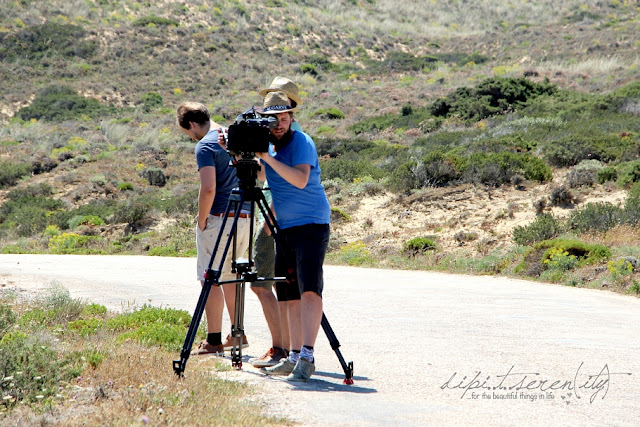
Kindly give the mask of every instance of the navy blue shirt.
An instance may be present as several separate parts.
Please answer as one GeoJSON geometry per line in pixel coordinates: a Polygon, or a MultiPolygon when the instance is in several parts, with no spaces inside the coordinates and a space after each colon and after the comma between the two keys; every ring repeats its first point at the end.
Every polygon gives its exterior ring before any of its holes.
{"type": "MultiPolygon", "coordinates": [[[[220,214],[225,212],[232,189],[239,186],[235,168],[230,166],[231,156],[218,143],[218,129],[212,129],[195,145],[195,153],[198,170],[206,166],[214,166],[216,175],[216,191],[214,201],[210,211],[211,214],[220,214]]],[[[244,203],[245,208],[250,208],[250,203],[244,203]]]]}

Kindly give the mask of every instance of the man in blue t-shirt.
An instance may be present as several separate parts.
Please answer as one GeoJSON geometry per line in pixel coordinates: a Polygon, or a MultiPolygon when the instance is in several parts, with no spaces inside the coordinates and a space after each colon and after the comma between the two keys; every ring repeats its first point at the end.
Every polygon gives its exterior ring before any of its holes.
{"type": "Polygon", "coordinates": [[[274,211],[281,230],[278,236],[289,253],[284,253],[278,248],[276,255],[276,276],[287,275],[290,266],[295,270],[294,280],[298,286],[284,283],[276,284],[279,301],[282,293],[288,294],[287,300],[291,345],[289,357],[274,366],[260,369],[270,375],[288,375],[287,380],[306,382],[315,371],[315,364],[313,347],[319,330],[323,311],[322,295],[323,285],[323,274],[322,267],[329,242],[330,222],[330,206],[320,179],[320,171],[317,153],[313,140],[305,133],[291,129],[294,110],[285,92],[270,92],[265,98],[261,115],[274,115],[278,120],[278,125],[271,132],[275,139],[266,153],[256,153],[263,166],[258,178],[268,180],[271,190],[274,211]]]}
{"type": "MultiPolygon", "coordinates": [[[[211,120],[208,110],[202,103],[186,102],[177,107],[177,122],[183,132],[196,142],[195,153],[200,180],[196,234],[197,258],[197,277],[204,285],[204,273],[210,262],[216,240],[220,232],[226,209],[232,189],[238,186],[238,182],[235,169],[231,167],[229,154],[218,143],[218,135],[223,127],[211,120]]],[[[226,338],[226,342],[222,344],[222,314],[225,302],[232,324],[234,319],[236,284],[226,284],[222,286],[212,286],[205,307],[207,322],[207,338],[190,354],[195,355],[222,355],[225,349],[230,349],[233,343],[230,334],[226,338]]],[[[250,238],[250,216],[243,208],[237,221],[236,250],[238,255],[242,255],[248,247],[250,238]]],[[[223,239],[214,259],[212,267],[217,268],[221,261],[224,245],[231,234],[233,221],[230,217],[226,222],[223,239]]],[[[231,272],[231,250],[226,256],[219,281],[234,280],[236,275],[231,272]]],[[[247,339],[243,337],[242,347],[248,347],[247,339]]]]}

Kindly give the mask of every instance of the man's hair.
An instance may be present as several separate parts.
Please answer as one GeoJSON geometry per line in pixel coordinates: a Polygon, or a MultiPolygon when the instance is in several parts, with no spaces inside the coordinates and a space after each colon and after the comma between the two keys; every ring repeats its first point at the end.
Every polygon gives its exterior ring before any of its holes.
{"type": "Polygon", "coordinates": [[[183,128],[189,130],[190,126],[189,122],[194,122],[203,125],[210,121],[210,114],[205,105],[195,102],[184,102],[177,108],[177,123],[183,128]]]}

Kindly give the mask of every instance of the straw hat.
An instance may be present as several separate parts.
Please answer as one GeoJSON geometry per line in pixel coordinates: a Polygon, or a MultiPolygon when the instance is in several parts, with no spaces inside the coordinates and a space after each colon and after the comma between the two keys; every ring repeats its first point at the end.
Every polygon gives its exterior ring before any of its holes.
{"type": "Polygon", "coordinates": [[[280,91],[285,93],[289,99],[293,101],[291,105],[295,108],[303,102],[298,95],[298,86],[294,82],[287,78],[283,77],[275,77],[271,84],[269,88],[263,89],[259,91],[260,96],[265,97],[268,93],[273,92],[280,91]]]}
{"type": "Polygon", "coordinates": [[[263,106],[260,112],[262,115],[271,114],[276,114],[295,111],[295,109],[291,106],[289,98],[285,92],[279,91],[274,92],[268,92],[264,100],[263,106]]]}

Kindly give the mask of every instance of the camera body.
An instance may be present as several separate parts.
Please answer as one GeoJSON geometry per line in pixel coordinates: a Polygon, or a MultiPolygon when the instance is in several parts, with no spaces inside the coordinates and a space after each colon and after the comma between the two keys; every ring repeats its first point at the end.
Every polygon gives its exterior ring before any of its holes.
{"type": "Polygon", "coordinates": [[[228,132],[227,149],[229,153],[235,156],[240,156],[244,158],[253,158],[256,152],[267,152],[270,144],[274,139],[270,131],[279,125],[277,118],[270,116],[265,117],[258,114],[253,107],[238,116],[233,124],[229,126],[228,132]]]}

